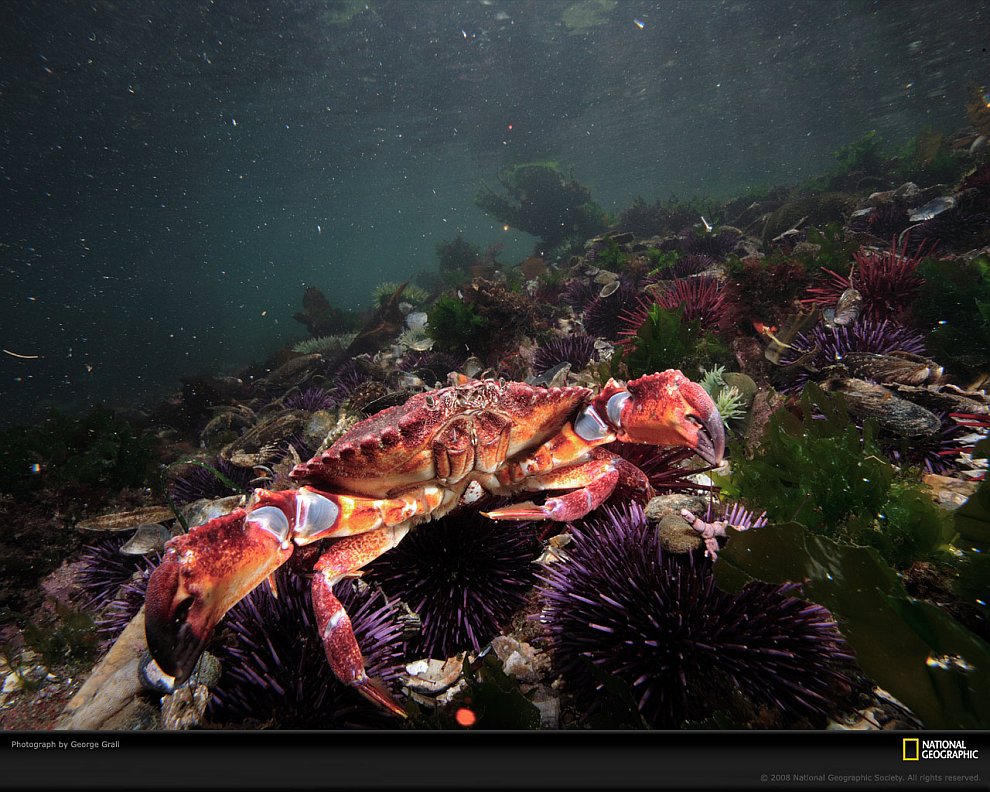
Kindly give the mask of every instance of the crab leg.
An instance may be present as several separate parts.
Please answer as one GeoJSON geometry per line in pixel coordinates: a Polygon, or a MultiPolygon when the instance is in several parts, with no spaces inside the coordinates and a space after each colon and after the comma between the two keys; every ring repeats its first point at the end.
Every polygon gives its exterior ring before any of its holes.
{"type": "Polygon", "coordinates": [[[351,622],[341,602],[333,595],[332,587],[342,578],[359,574],[360,568],[395,546],[409,530],[407,525],[380,529],[339,541],[323,554],[315,566],[315,574],[312,581],[312,598],[318,626],[329,664],[337,677],[346,684],[353,687],[366,698],[400,716],[407,716],[401,706],[395,702],[383,685],[369,677],[365,671],[363,655],[356,640],[351,622]]]}
{"type": "Polygon", "coordinates": [[[572,489],[572,491],[560,496],[548,498],[542,506],[529,502],[512,505],[485,513],[489,518],[497,520],[514,520],[547,519],[564,522],[581,518],[605,502],[612,493],[620,479],[618,459],[608,452],[603,452],[584,462],[529,477],[521,482],[520,487],[527,491],[538,491],[564,489],[572,489]]]}

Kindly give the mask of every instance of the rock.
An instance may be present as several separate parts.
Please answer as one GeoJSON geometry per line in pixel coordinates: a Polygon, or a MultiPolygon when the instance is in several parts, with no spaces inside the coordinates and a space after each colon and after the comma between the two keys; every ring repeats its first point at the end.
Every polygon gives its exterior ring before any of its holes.
{"type": "Polygon", "coordinates": [[[645,509],[645,516],[653,522],[661,522],[665,516],[672,515],[684,522],[680,515],[681,509],[687,509],[693,512],[703,514],[707,511],[708,499],[704,496],[681,493],[675,493],[666,495],[657,496],[650,500],[645,509]]]}
{"type": "Polygon", "coordinates": [[[547,655],[526,642],[520,641],[511,636],[497,636],[492,641],[492,647],[503,666],[503,672],[522,682],[534,683],[540,681],[550,665],[550,661],[547,655]]]}
{"type": "Polygon", "coordinates": [[[541,685],[530,698],[530,702],[536,707],[540,715],[540,728],[551,729],[555,729],[559,728],[560,715],[560,704],[558,699],[550,693],[549,689],[541,685]]]}
{"type": "Polygon", "coordinates": [[[139,727],[120,725],[123,714],[143,692],[139,679],[139,668],[146,649],[144,611],[143,607],[125,629],[106,655],[95,667],[87,680],[66,706],[53,728],[57,730],[74,730],[127,729],[139,727]]]}
{"type": "Polygon", "coordinates": [[[186,730],[198,727],[202,724],[206,707],[210,698],[209,689],[204,685],[183,685],[173,693],[164,697],[162,701],[162,729],[167,730],[186,730]]]}
{"type": "Polygon", "coordinates": [[[131,555],[146,555],[152,553],[162,553],[166,542],[172,537],[169,529],[159,523],[139,525],[134,534],[120,549],[121,553],[131,555]]]}
{"type": "Polygon", "coordinates": [[[685,553],[699,549],[703,543],[702,538],[682,516],[678,515],[667,514],[659,521],[658,532],[661,543],[665,550],[672,553],[685,553]]]}
{"type": "Polygon", "coordinates": [[[960,479],[929,473],[922,476],[922,480],[934,493],[937,501],[944,509],[953,510],[959,508],[976,492],[979,486],[977,482],[960,479]]]}

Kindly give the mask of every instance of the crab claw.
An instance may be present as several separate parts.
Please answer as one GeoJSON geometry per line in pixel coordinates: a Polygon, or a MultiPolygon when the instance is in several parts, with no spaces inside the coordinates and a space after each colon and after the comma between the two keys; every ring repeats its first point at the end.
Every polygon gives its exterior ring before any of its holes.
{"type": "Polygon", "coordinates": [[[215,627],[227,611],[284,563],[293,552],[293,544],[289,541],[290,523],[281,508],[266,506],[248,512],[238,509],[224,516],[211,520],[168,542],[162,561],[149,580],[145,614],[147,644],[152,656],[164,672],[175,677],[175,685],[183,684],[190,676],[215,627]]]}
{"type": "Polygon", "coordinates": [[[617,439],[627,442],[689,447],[714,467],[720,465],[724,454],[725,440],[724,422],[713,400],[703,388],[683,375],[680,371],[672,369],[659,373],[647,375],[628,382],[624,387],[613,381],[608,383],[599,397],[610,422],[617,427],[617,439]]]}

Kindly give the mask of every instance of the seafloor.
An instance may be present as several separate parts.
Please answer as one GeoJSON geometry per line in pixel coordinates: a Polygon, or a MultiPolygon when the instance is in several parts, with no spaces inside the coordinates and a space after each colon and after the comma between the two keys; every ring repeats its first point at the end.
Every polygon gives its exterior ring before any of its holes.
{"type": "Polygon", "coordinates": [[[480,195],[483,210],[538,239],[532,257],[513,263],[460,237],[438,244],[438,267],[400,284],[382,284],[367,312],[334,307],[315,283],[301,297],[300,332],[277,355],[232,377],[193,376],[153,411],[98,409],[80,417],[55,411],[42,424],[3,431],[0,486],[1,728],[825,728],[990,728],[990,622],[987,617],[990,484],[986,483],[990,354],[990,111],[978,91],[969,109],[970,126],[953,136],[924,132],[896,153],[871,135],[838,152],[835,170],[799,186],[761,190],[730,201],[636,202],[617,217],[606,217],[588,190],[548,163],[517,166],[502,175],[503,192],[480,195]],[[253,487],[290,488],[289,469],[328,446],[357,421],[437,386],[489,377],[553,387],[630,379],[678,367],[713,396],[727,425],[727,461],[712,471],[688,450],[617,444],[614,450],[648,474],[653,491],[620,486],[606,505],[572,524],[490,522],[485,500],[419,527],[357,579],[337,584],[370,670],[407,709],[408,720],[391,717],[338,682],[328,668],[311,614],[305,552],[276,575],[278,599],[262,586],[227,613],[190,683],[177,689],[149,674],[142,629],[144,592],[167,538],[241,503],[253,487]]]}

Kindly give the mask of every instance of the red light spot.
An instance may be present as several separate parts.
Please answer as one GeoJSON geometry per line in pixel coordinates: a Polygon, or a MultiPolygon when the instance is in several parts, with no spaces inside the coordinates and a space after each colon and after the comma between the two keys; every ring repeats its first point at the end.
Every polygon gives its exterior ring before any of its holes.
{"type": "Polygon", "coordinates": [[[456,710],[455,718],[458,724],[463,727],[472,727],[476,722],[476,716],[472,710],[463,707],[456,710]]]}
{"type": "Polygon", "coordinates": [[[510,132],[513,128],[513,126],[510,122],[507,126],[507,128],[510,132]]]}

